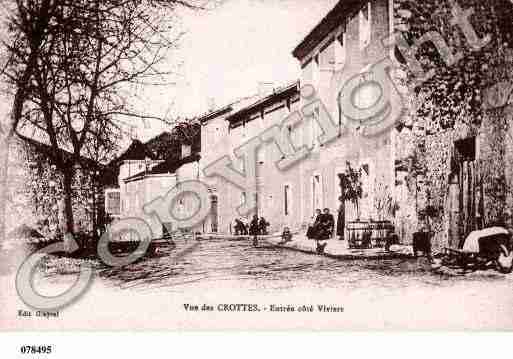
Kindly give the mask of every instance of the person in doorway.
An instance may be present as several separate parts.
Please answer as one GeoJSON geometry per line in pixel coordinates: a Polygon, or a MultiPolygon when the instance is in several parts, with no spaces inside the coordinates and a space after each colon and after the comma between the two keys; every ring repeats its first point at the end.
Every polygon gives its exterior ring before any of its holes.
{"type": "Polygon", "coordinates": [[[240,217],[241,223],[242,221],[243,228],[242,228],[243,230],[242,235],[248,235],[249,232],[248,231],[249,227],[247,219],[243,217],[240,217]]]}
{"type": "Polygon", "coordinates": [[[262,235],[267,235],[268,233],[267,227],[271,224],[270,223],[266,221],[264,217],[261,217],[259,221],[259,233],[262,235]]]}
{"type": "Polygon", "coordinates": [[[259,234],[259,219],[257,215],[255,214],[252,219],[249,226],[249,235],[251,235],[255,236],[259,234]]]}
{"type": "Polygon", "coordinates": [[[235,235],[242,235],[247,234],[247,232],[244,223],[238,218],[236,218],[235,221],[235,227],[234,225],[235,231],[235,235]]]}
{"type": "Polygon", "coordinates": [[[345,226],[345,201],[343,196],[339,196],[339,201],[340,203],[338,211],[337,222],[336,235],[338,236],[339,240],[344,240],[345,226]]]}

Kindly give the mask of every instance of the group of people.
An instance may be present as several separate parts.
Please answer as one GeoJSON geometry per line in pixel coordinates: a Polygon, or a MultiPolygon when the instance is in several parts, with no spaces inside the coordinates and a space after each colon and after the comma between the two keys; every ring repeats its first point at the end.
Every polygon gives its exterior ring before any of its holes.
{"type": "Polygon", "coordinates": [[[324,208],[324,210],[317,209],[308,228],[307,233],[307,238],[315,240],[327,240],[333,237],[334,233],[335,225],[335,221],[334,217],[330,212],[329,208],[324,208]]]}
{"type": "Polygon", "coordinates": [[[268,235],[268,228],[270,223],[266,221],[264,217],[260,217],[260,218],[256,215],[254,215],[249,225],[245,222],[243,218],[236,218],[234,227],[235,235],[268,235]]]}

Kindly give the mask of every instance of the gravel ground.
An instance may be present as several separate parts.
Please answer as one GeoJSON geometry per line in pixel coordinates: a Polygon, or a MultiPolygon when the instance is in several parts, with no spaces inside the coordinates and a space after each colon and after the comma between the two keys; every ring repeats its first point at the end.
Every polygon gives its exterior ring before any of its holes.
{"type": "MultiPolygon", "coordinates": [[[[492,270],[463,273],[459,271],[433,272],[427,259],[351,260],[339,260],[277,248],[264,247],[256,248],[246,241],[215,240],[201,242],[188,252],[176,257],[184,245],[179,243],[177,248],[163,246],[155,257],[145,259],[124,268],[108,268],[91,259],[97,274],[90,290],[76,303],[62,310],[60,318],[44,321],[17,317],[17,311],[26,308],[16,295],[12,273],[0,277],[3,304],[0,313],[4,320],[0,327],[15,329],[43,328],[54,329],[171,329],[190,328],[215,329],[243,328],[266,329],[412,329],[513,329],[513,274],[505,275],[492,270]],[[344,306],[344,312],[335,314],[273,313],[265,311],[258,313],[190,313],[184,310],[183,303],[217,305],[223,303],[256,303],[263,307],[272,304],[311,305],[322,304],[344,306]]],[[[45,295],[54,295],[66,289],[74,280],[82,260],[51,258],[36,277],[36,285],[45,295]]]]}

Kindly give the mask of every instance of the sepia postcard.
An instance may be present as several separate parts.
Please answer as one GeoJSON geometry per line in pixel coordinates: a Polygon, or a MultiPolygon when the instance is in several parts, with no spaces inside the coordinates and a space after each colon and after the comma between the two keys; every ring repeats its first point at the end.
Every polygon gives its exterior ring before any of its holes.
{"type": "MultiPolygon", "coordinates": [[[[513,322],[513,0],[1,0],[0,7],[0,331],[205,330],[373,330],[449,330],[512,331],[513,322]]],[[[28,347],[25,354],[48,354],[48,347],[28,347]]]]}

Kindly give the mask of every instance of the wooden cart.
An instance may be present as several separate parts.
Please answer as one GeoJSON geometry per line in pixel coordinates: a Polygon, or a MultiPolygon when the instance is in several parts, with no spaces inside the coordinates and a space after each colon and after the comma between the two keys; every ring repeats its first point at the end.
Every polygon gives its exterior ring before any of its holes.
{"type": "Polygon", "coordinates": [[[511,236],[506,229],[499,227],[490,227],[485,229],[471,232],[466,238],[461,248],[456,249],[452,248],[444,248],[442,260],[442,264],[448,266],[455,266],[463,268],[465,270],[472,270],[485,269],[494,267],[502,273],[511,273],[513,268],[513,257],[511,236]]]}

